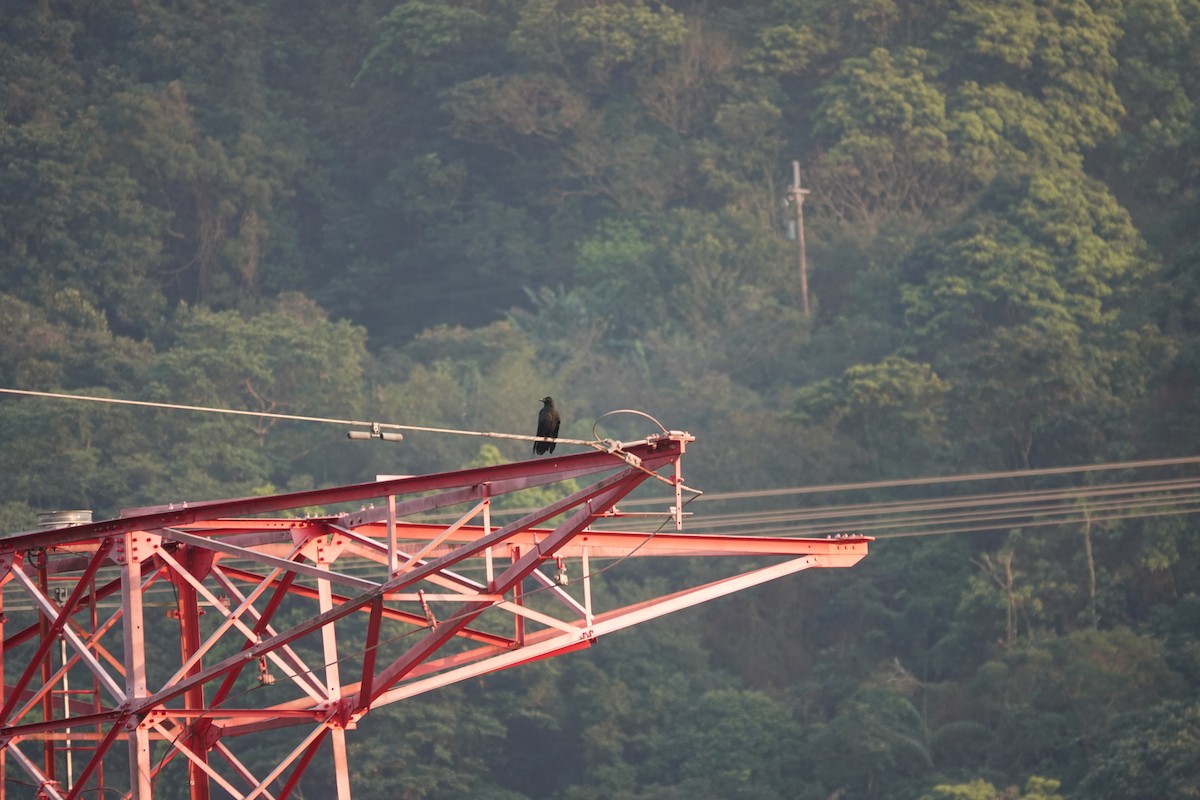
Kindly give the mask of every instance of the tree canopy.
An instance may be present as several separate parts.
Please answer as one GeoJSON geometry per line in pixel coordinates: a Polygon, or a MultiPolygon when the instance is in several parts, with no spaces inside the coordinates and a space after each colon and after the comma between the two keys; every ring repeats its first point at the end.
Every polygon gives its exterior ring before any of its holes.
{"type": "MultiPolygon", "coordinates": [[[[1200,447],[1200,6],[1198,0],[766,0],[698,3],[687,0],[377,0],[347,5],[291,0],[49,0],[0,8],[0,387],[222,408],[532,435],[541,396],[556,398],[566,438],[589,438],[603,413],[628,407],[695,434],[687,481],[715,493],[1195,455],[1200,447]],[[801,163],[812,311],[803,313],[789,193],[793,159],[801,163]]],[[[927,800],[1193,797],[1197,781],[1195,696],[1200,683],[1200,556],[1195,518],[1184,514],[883,541],[849,574],[803,576],[672,619],[657,651],[630,631],[595,651],[513,671],[366,719],[356,797],[664,800],[681,797],[927,800]],[[534,775],[514,761],[515,741],[537,744],[557,769],[534,775]]],[[[0,395],[0,520],[5,532],[32,529],[38,511],[86,507],[105,518],[127,507],[307,488],[527,458],[528,444],[413,434],[401,446],[360,446],[335,429],[261,418],[81,404],[0,395]]],[[[671,579],[630,563],[606,589],[639,600],[671,579]]],[[[640,418],[602,420],[601,435],[644,436],[640,418]]],[[[315,770],[303,790],[319,797],[331,778],[315,770]]],[[[1049,485],[1030,476],[1008,485],[1036,491],[1049,485]]]]}

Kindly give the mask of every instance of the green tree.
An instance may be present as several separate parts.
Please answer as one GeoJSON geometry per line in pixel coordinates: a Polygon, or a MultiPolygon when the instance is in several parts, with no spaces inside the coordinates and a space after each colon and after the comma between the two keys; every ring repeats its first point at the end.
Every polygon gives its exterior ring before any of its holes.
{"type": "Polygon", "coordinates": [[[819,90],[820,104],[816,110],[814,133],[826,149],[816,171],[816,185],[823,202],[841,218],[877,227],[880,215],[927,212],[961,197],[963,170],[955,164],[945,97],[932,80],[924,51],[909,49],[894,53],[878,47],[865,57],[845,59],[837,71],[819,90]]]}
{"type": "Polygon", "coordinates": [[[854,441],[867,456],[873,474],[909,474],[933,471],[944,448],[942,402],[948,387],[927,364],[918,364],[897,356],[890,356],[878,364],[862,364],[851,367],[838,379],[830,379],[806,386],[797,392],[796,412],[803,418],[833,427],[854,441]]]}
{"type": "Polygon", "coordinates": [[[284,141],[266,142],[259,134],[245,131],[228,144],[204,131],[184,81],[173,81],[161,90],[142,89],[114,94],[107,115],[107,123],[120,138],[108,157],[125,165],[140,183],[142,202],[158,211],[162,222],[160,233],[170,265],[169,291],[174,299],[234,308],[260,295],[271,236],[270,223],[276,204],[289,195],[288,183],[300,167],[298,153],[284,141]]]}
{"type": "MultiPolygon", "coordinates": [[[[463,701],[461,690],[452,687],[430,696],[415,698],[375,710],[362,721],[356,735],[347,736],[349,756],[355,768],[350,780],[353,792],[368,797],[391,797],[400,800],[447,800],[462,796],[482,797],[491,800],[520,800],[523,796],[496,786],[491,777],[489,768],[505,735],[505,729],[491,713],[477,704],[463,701]]],[[[306,775],[301,787],[319,794],[334,792],[334,778],[330,773],[332,759],[317,759],[306,775]]]]}
{"type": "Polygon", "coordinates": [[[654,65],[685,40],[686,28],[683,15],[667,6],[652,6],[639,0],[600,5],[567,3],[560,0],[527,0],[520,9],[519,20],[509,39],[512,49],[537,63],[602,84],[612,81],[616,72],[654,65]]]}
{"type": "Polygon", "coordinates": [[[963,784],[940,784],[934,787],[932,792],[921,796],[921,800],[1063,800],[1063,795],[1058,793],[1061,783],[1056,780],[1032,775],[1026,783],[1023,791],[1014,786],[999,791],[990,783],[982,779],[963,784]]]}
{"type": "MultiPolygon", "coordinates": [[[[1078,0],[1063,2],[1040,2],[1035,0],[998,7],[981,1],[958,4],[949,15],[946,36],[959,45],[949,52],[955,74],[983,86],[985,96],[991,86],[1005,87],[1035,101],[1024,108],[1034,113],[1026,119],[1007,115],[1006,126],[1019,145],[1028,144],[1038,161],[1062,148],[1075,164],[1079,156],[1116,132],[1124,109],[1114,83],[1117,67],[1115,51],[1122,32],[1114,8],[1078,0]]],[[[1005,116],[1000,105],[995,109],[1005,116]]]]}
{"type": "Polygon", "coordinates": [[[1149,797],[1177,800],[1196,797],[1200,778],[1200,705],[1176,702],[1157,705],[1129,715],[1118,722],[1090,761],[1090,769],[1078,788],[1082,794],[1100,800],[1121,800],[1149,797]]]}
{"type": "MultiPolygon", "coordinates": [[[[493,507],[502,510],[531,509],[546,506],[571,494],[580,488],[578,481],[573,479],[538,487],[533,487],[497,497],[493,507]]],[[[508,462],[502,457],[500,449],[492,444],[485,444],[480,447],[478,456],[464,465],[464,469],[501,465],[508,462]]],[[[553,518],[548,524],[552,524],[560,518],[553,518]]]]}
{"type": "Polygon", "coordinates": [[[1157,367],[1143,406],[1146,412],[1140,420],[1149,439],[1166,452],[1180,452],[1194,448],[1200,440],[1200,428],[1197,424],[1197,395],[1191,389],[1200,384],[1200,288],[1200,241],[1193,241],[1167,265],[1160,288],[1151,291],[1147,302],[1161,322],[1164,338],[1159,349],[1148,354],[1147,360],[1157,367]]]}
{"type": "MultiPolygon", "coordinates": [[[[6,396],[0,405],[0,464],[9,477],[4,486],[3,500],[23,504],[39,511],[89,507],[102,514],[115,512],[120,503],[128,501],[130,487],[112,467],[112,461],[126,447],[136,427],[129,409],[91,403],[6,396]]],[[[105,396],[131,396],[139,390],[155,357],[152,346],[113,334],[104,315],[75,288],[61,288],[39,307],[5,294],[0,295],[0,382],[4,387],[105,396]]]]}
{"type": "MultiPolygon", "coordinates": [[[[1194,191],[1194,165],[1179,169],[1180,165],[1193,165],[1200,134],[1196,119],[1200,97],[1194,77],[1200,67],[1195,58],[1195,45],[1200,32],[1200,10],[1195,3],[1166,0],[1141,0],[1122,5],[1120,23],[1122,34],[1116,52],[1118,67],[1115,83],[1127,112],[1118,135],[1103,160],[1123,189],[1169,219],[1175,219],[1171,208],[1194,191]]],[[[1151,235],[1161,226],[1150,222],[1151,235]]]]}
{"type": "Polygon", "coordinates": [[[904,299],[914,346],[950,384],[949,413],[958,434],[988,462],[1001,455],[1012,466],[1029,466],[1036,447],[1041,454],[1094,452],[1113,431],[1105,431],[1106,420],[1127,398],[1112,378],[1138,369],[1137,332],[1120,330],[1127,323],[1119,315],[1126,298],[1154,268],[1127,214],[1103,188],[1075,173],[1039,173],[1016,179],[998,179],[979,202],[976,209],[944,237],[910,255],[904,299]]]}
{"type": "Polygon", "coordinates": [[[72,20],[60,17],[47,5],[0,11],[0,22],[6,33],[0,41],[0,57],[6,65],[6,84],[0,98],[0,218],[0,279],[7,292],[36,305],[48,304],[59,289],[73,288],[106,314],[121,331],[144,333],[164,308],[156,274],[161,262],[157,230],[162,218],[140,202],[138,185],[121,165],[107,157],[111,140],[96,103],[89,96],[84,66],[75,61],[73,46],[79,28],[72,20]]]}
{"type": "Polygon", "coordinates": [[[439,59],[449,54],[456,58],[470,58],[472,50],[483,44],[483,36],[494,19],[467,5],[437,3],[419,1],[398,3],[378,21],[380,33],[376,44],[362,64],[360,78],[376,71],[399,77],[419,73],[424,81],[432,79],[433,75],[426,72],[430,59],[439,59]]]}
{"type": "Polygon", "coordinates": [[[761,800],[790,797],[799,771],[795,769],[794,755],[801,747],[800,733],[786,705],[758,692],[733,689],[719,689],[702,694],[689,713],[681,714],[674,730],[665,731],[668,743],[661,746],[665,757],[674,768],[672,785],[676,787],[673,796],[701,798],[757,798],[761,800]]]}
{"type": "Polygon", "coordinates": [[[864,797],[884,797],[891,793],[884,788],[910,785],[933,769],[926,726],[921,714],[908,697],[897,691],[883,686],[865,687],[841,704],[829,722],[816,730],[811,744],[816,758],[815,772],[828,791],[841,791],[864,797]],[[851,776],[834,764],[836,753],[846,752],[849,747],[862,756],[864,767],[851,776]]]}
{"type": "MultiPolygon", "coordinates": [[[[146,392],[149,399],[219,408],[307,416],[358,418],[367,359],[364,330],[345,321],[333,322],[312,301],[299,295],[286,295],[257,314],[245,315],[234,311],[214,312],[201,307],[181,309],[177,316],[172,345],[156,360],[146,392]]],[[[329,446],[297,423],[262,417],[177,414],[163,417],[156,433],[156,446],[169,449],[170,486],[151,484],[144,491],[158,491],[163,496],[185,490],[193,497],[236,496],[266,484],[281,486],[312,480],[323,483],[333,479],[343,461],[332,454],[349,452],[347,442],[331,443],[343,435],[326,428],[329,446]]]]}
{"type": "Polygon", "coordinates": [[[1107,631],[1089,630],[1018,647],[980,667],[969,689],[978,699],[979,720],[993,729],[998,737],[994,757],[1010,769],[1044,771],[1068,758],[1075,761],[1091,751],[1107,736],[1122,714],[1178,697],[1183,688],[1180,678],[1167,666],[1160,641],[1124,628],[1107,631]]]}

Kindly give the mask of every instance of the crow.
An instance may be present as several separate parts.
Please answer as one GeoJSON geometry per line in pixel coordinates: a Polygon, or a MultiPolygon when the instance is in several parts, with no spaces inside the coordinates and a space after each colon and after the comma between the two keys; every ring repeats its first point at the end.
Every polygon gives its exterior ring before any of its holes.
{"type": "MultiPolygon", "coordinates": [[[[542,397],[543,407],[538,414],[537,437],[558,438],[560,426],[560,417],[553,400],[550,396],[542,397]]],[[[533,454],[538,455],[554,452],[556,442],[537,441],[533,445],[533,454]]]]}

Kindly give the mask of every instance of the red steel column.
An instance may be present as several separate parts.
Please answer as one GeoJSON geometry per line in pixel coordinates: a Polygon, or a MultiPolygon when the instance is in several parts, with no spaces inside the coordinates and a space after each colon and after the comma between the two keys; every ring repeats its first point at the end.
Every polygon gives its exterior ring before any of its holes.
{"type": "MultiPolygon", "coordinates": [[[[47,780],[53,786],[56,782],[56,751],[55,740],[51,737],[47,737],[44,742],[44,773],[47,780]]],[[[49,595],[46,556],[44,551],[37,555],[38,587],[44,597],[49,595]]],[[[41,700],[43,720],[54,719],[52,691],[45,691],[41,700]]],[[[48,686],[52,675],[51,659],[48,652],[41,661],[41,677],[43,687],[48,686]]],[[[49,624],[44,613],[39,613],[39,633],[44,647],[49,647],[45,640],[49,635],[49,624]]]]}
{"type": "MultiPolygon", "coordinates": [[[[149,534],[138,531],[123,534],[117,558],[121,566],[121,584],[123,619],[124,661],[126,669],[126,702],[132,704],[148,695],[145,654],[145,637],[141,575],[142,560],[150,555],[149,534]]],[[[128,739],[131,795],[134,800],[152,800],[151,765],[148,729],[140,724],[140,719],[131,715],[126,719],[125,726],[128,739]]]]}
{"type": "MultiPolygon", "coordinates": [[[[4,648],[6,616],[4,612],[3,600],[4,598],[3,583],[0,583],[0,707],[4,706],[5,676],[5,652],[4,648]]],[[[7,762],[7,748],[0,747],[0,800],[6,800],[6,788],[7,782],[5,778],[7,762]]]]}
{"type": "MultiPolygon", "coordinates": [[[[93,574],[89,596],[90,618],[90,631],[97,631],[99,627],[99,620],[97,602],[98,598],[95,579],[93,574]]],[[[101,687],[99,677],[93,672],[92,679],[92,712],[98,716],[102,710],[101,693],[101,687]]],[[[105,781],[102,757],[98,762],[96,770],[97,792],[102,797],[105,790],[105,781]]],[[[101,753],[101,749],[98,745],[94,752],[101,753]]],[[[81,785],[85,782],[81,776],[78,780],[81,785]]],[[[0,793],[0,800],[4,800],[3,795],[0,793]]]]}
{"type": "MultiPolygon", "coordinates": [[[[199,616],[200,612],[196,589],[189,581],[173,578],[178,597],[178,610],[181,633],[181,663],[187,663],[200,648],[199,616]]],[[[210,800],[209,779],[201,766],[191,759],[187,759],[188,776],[191,800],[210,800]]],[[[194,753],[199,761],[208,764],[208,754],[205,742],[204,730],[206,726],[197,721],[189,725],[183,744],[194,753]]],[[[185,694],[185,705],[190,708],[205,708],[203,684],[199,683],[190,687],[185,694]]],[[[183,546],[180,561],[184,568],[193,573],[196,565],[196,550],[189,546],[183,546]]],[[[201,670],[202,664],[198,661],[184,674],[191,675],[201,670]]]]}
{"type": "MultiPolygon", "coordinates": [[[[335,626],[332,624],[321,626],[321,634],[325,664],[326,689],[331,705],[338,705],[342,699],[342,691],[335,626]]],[[[331,727],[329,732],[333,753],[333,759],[337,800],[351,800],[351,789],[349,779],[349,761],[346,747],[345,728],[340,722],[335,726],[331,727]]],[[[318,578],[319,611],[323,614],[333,609],[332,587],[328,579],[318,578]]],[[[330,562],[325,554],[320,551],[317,557],[317,567],[326,570],[330,569],[330,562]]]]}

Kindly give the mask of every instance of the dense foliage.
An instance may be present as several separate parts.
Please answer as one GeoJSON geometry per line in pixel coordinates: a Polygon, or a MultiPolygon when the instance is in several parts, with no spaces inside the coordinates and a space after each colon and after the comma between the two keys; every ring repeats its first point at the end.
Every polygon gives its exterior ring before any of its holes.
{"type": "MultiPolygon", "coordinates": [[[[0,6],[0,387],[528,434],[543,394],[558,397],[566,436],[591,437],[593,419],[614,408],[639,408],[696,435],[688,481],[712,492],[1195,454],[1200,437],[1200,0],[710,0],[372,0],[349,4],[293,0],[29,0],[0,6]],[[812,314],[802,313],[795,243],[783,237],[791,159],[803,164],[812,314]]],[[[380,711],[354,740],[356,798],[863,799],[1193,798],[1200,783],[1200,543],[1192,517],[1169,517],[877,543],[870,559],[848,574],[804,576],[659,624],[652,639],[630,631],[593,650],[380,711]]],[[[413,435],[402,447],[367,447],[300,423],[3,397],[0,402],[0,529],[31,529],[36,510],[88,507],[109,516],[123,507],[296,489],[526,457],[525,446],[413,435]]],[[[635,596],[667,578],[629,568],[621,590],[635,596]]],[[[322,796],[329,777],[315,770],[305,796],[322,796]]]]}

